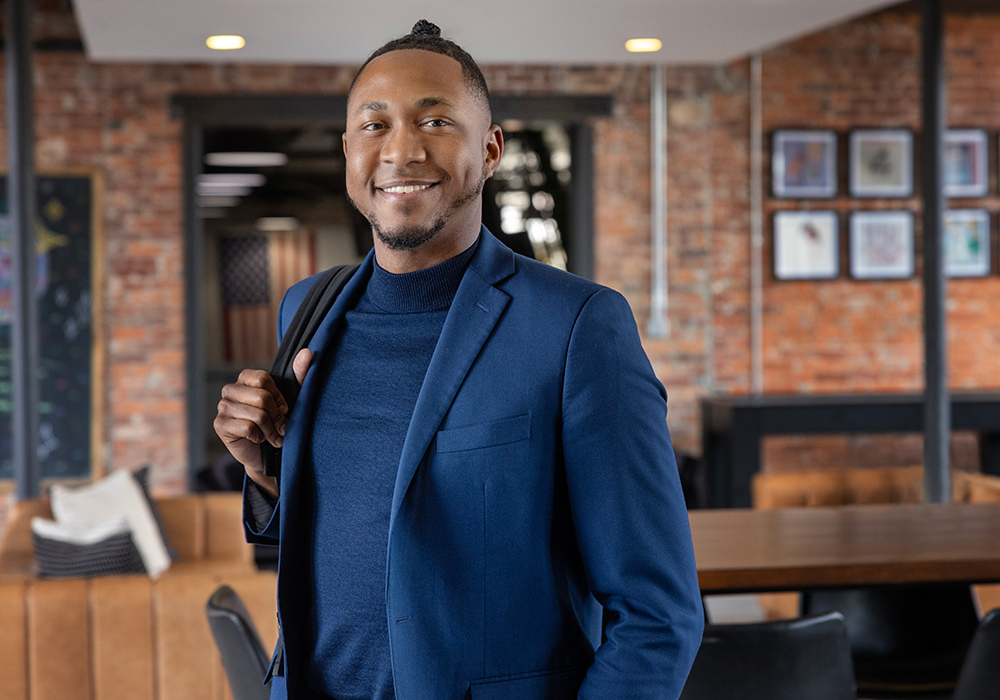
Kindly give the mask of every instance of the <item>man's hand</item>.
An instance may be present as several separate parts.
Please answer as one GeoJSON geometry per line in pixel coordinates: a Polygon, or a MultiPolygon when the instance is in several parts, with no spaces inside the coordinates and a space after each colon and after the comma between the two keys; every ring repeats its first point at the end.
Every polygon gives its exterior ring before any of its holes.
{"type": "MultiPolygon", "coordinates": [[[[231,453],[245,468],[247,475],[265,492],[274,497],[278,495],[275,479],[264,475],[260,444],[266,441],[276,447],[281,447],[288,421],[289,408],[270,374],[264,371],[247,369],[241,372],[236,383],[227,385],[222,389],[222,398],[218,406],[218,414],[214,422],[214,429],[231,453]]],[[[298,382],[302,385],[312,359],[312,352],[305,347],[296,356],[293,362],[293,371],[298,382]]]]}

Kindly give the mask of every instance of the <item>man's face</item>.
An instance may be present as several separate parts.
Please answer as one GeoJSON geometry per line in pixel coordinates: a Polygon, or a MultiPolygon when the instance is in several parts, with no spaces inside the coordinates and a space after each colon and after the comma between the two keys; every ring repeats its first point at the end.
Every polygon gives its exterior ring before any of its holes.
{"type": "Polygon", "coordinates": [[[378,241],[392,250],[411,250],[435,239],[443,243],[479,230],[481,219],[481,191],[486,178],[495,172],[503,148],[499,128],[491,125],[482,105],[471,95],[459,63],[450,57],[428,51],[408,49],[389,52],[370,61],[355,84],[349,100],[347,126],[343,139],[348,197],[371,224],[378,241]]]}

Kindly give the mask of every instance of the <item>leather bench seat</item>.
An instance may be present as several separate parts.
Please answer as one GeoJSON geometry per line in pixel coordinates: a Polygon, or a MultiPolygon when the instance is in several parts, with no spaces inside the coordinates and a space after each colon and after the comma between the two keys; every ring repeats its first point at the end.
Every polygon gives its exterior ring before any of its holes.
{"type": "Polygon", "coordinates": [[[225,700],[231,697],[205,615],[205,603],[217,586],[228,583],[245,601],[265,644],[273,646],[277,637],[275,610],[275,573],[256,570],[252,548],[243,539],[240,493],[185,495],[156,501],[170,541],[180,557],[156,582],[142,574],[70,579],[38,579],[32,574],[31,516],[51,517],[45,500],[19,502],[0,548],[0,697],[4,700],[225,700]]]}

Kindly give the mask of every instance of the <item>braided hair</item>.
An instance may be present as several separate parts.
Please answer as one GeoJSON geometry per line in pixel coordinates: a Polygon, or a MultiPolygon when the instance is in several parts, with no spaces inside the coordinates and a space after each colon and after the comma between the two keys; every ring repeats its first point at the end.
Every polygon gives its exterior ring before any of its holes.
{"type": "Polygon", "coordinates": [[[482,72],[472,56],[453,41],[441,37],[441,31],[438,26],[422,18],[413,27],[410,33],[401,37],[391,40],[373,52],[366,60],[353,78],[348,94],[350,95],[361,74],[370,62],[381,55],[397,50],[416,49],[442,54],[455,60],[461,65],[463,76],[473,96],[482,103],[488,115],[490,113],[488,87],[482,72]]]}

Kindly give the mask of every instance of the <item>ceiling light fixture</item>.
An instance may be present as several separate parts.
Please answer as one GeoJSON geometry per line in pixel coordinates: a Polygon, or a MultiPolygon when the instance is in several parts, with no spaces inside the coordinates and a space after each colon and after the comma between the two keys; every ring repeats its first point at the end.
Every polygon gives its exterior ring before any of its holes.
{"type": "Polygon", "coordinates": [[[263,175],[256,173],[205,173],[198,176],[198,183],[199,187],[221,187],[225,186],[238,187],[258,187],[263,185],[266,180],[263,175]]]}
{"type": "Polygon", "coordinates": [[[627,41],[625,45],[626,49],[630,52],[636,53],[645,52],[655,52],[661,50],[662,46],[662,41],[654,38],[635,38],[627,41]]]}
{"type": "Polygon", "coordinates": [[[244,187],[224,185],[223,186],[205,185],[200,184],[197,188],[197,193],[201,196],[228,196],[243,197],[249,195],[253,189],[248,187],[244,187]]]}
{"type": "Polygon", "coordinates": [[[243,37],[236,35],[216,35],[206,38],[206,45],[210,48],[216,50],[232,50],[244,48],[246,42],[243,37]]]}
{"type": "Polygon", "coordinates": [[[299,221],[294,217],[262,217],[257,219],[256,224],[256,230],[263,232],[294,231],[299,227],[299,221]]]}
{"type": "Polygon", "coordinates": [[[277,152],[253,152],[249,151],[235,152],[216,152],[206,154],[205,161],[206,165],[221,167],[272,167],[285,165],[288,161],[288,154],[277,152]]]}

